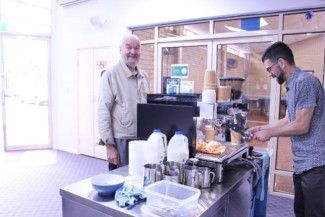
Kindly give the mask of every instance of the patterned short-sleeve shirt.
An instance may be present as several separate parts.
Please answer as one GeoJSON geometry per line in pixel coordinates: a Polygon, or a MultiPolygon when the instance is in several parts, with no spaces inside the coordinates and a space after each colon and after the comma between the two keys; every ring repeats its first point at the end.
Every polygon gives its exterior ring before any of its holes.
{"type": "Polygon", "coordinates": [[[294,121],[296,117],[296,111],[301,109],[314,107],[314,111],[309,132],[305,134],[291,137],[294,166],[295,173],[299,174],[312,168],[325,165],[325,108],[324,89],[318,79],[311,74],[303,71],[298,68],[297,67],[292,75],[286,83],[287,93],[286,99],[288,116],[290,122],[294,121]]]}

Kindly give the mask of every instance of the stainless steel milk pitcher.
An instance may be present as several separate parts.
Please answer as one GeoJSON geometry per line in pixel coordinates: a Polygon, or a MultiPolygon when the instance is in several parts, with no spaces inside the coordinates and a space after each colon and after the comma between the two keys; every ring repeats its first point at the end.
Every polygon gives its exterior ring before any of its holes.
{"type": "Polygon", "coordinates": [[[183,175],[184,171],[183,170],[184,164],[178,162],[170,161],[166,161],[164,164],[163,170],[164,172],[167,171],[167,172],[171,170],[176,171],[178,172],[179,180],[178,182],[181,183],[183,183],[183,175]]]}
{"type": "Polygon", "coordinates": [[[144,186],[146,186],[155,182],[158,181],[162,180],[162,166],[159,164],[145,164],[144,167],[144,186]]]}
{"type": "Polygon", "coordinates": [[[199,187],[202,188],[209,188],[214,181],[215,179],[215,173],[211,171],[211,169],[207,167],[199,167],[199,187]]]}
{"type": "Polygon", "coordinates": [[[192,187],[199,188],[199,173],[198,168],[197,166],[193,166],[187,165],[185,166],[184,167],[184,184],[192,187]]]}

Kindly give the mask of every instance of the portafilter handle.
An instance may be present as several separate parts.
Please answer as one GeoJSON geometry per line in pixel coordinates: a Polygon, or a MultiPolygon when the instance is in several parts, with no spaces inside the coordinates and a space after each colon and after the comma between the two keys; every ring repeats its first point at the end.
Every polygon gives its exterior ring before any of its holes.
{"type": "Polygon", "coordinates": [[[252,140],[253,138],[253,134],[251,132],[247,131],[245,131],[243,136],[242,139],[247,142],[252,140]]]}
{"type": "Polygon", "coordinates": [[[249,157],[252,157],[253,153],[254,146],[249,146],[248,153],[249,157]]]}

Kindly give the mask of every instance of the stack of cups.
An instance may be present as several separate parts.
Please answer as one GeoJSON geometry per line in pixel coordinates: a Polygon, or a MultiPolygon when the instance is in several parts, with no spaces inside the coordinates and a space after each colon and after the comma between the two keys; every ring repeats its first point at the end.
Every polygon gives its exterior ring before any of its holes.
{"type": "Polygon", "coordinates": [[[214,70],[206,70],[204,76],[204,82],[202,96],[202,102],[207,103],[215,103],[216,101],[216,87],[217,89],[216,80],[216,71],[214,70]]]}
{"type": "Polygon", "coordinates": [[[205,89],[204,91],[203,89],[202,96],[202,102],[207,103],[215,103],[216,101],[216,91],[212,89],[205,89]]]}
{"type": "Polygon", "coordinates": [[[217,86],[216,85],[216,71],[214,70],[207,70],[205,71],[204,80],[204,84],[203,88],[204,90],[208,89],[212,89],[215,90],[217,86]]]}

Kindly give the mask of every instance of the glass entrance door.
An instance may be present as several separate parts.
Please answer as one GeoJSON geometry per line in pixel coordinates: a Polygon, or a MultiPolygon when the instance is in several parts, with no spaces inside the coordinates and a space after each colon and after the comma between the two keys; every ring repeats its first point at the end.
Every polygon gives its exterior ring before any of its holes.
{"type": "MultiPolygon", "coordinates": [[[[280,91],[280,87],[275,80],[270,78],[267,73],[261,60],[261,57],[264,52],[273,42],[278,41],[278,36],[262,36],[237,38],[219,39],[191,42],[164,43],[158,44],[158,72],[155,78],[155,91],[159,93],[163,92],[164,85],[163,84],[164,77],[171,77],[171,65],[176,64],[188,64],[189,76],[184,80],[193,81],[194,85],[194,91],[199,94],[202,90],[204,70],[208,69],[216,69],[218,78],[225,77],[237,77],[244,78],[241,88],[241,100],[247,102],[249,108],[248,119],[248,127],[263,125],[278,119],[284,111],[278,108],[283,104],[285,99],[281,97],[280,91]]],[[[270,175],[270,191],[274,193],[274,187],[277,183],[274,182],[276,156],[272,153],[276,153],[277,147],[277,139],[273,138],[268,142],[261,142],[254,140],[249,143],[257,149],[261,149],[269,152],[271,156],[270,175]]]]}
{"type": "MultiPolygon", "coordinates": [[[[275,79],[271,79],[265,69],[261,59],[264,52],[272,43],[278,40],[276,36],[264,36],[260,37],[246,38],[214,41],[213,52],[214,52],[215,60],[213,63],[218,73],[218,77],[240,77],[245,79],[241,87],[241,100],[245,100],[248,104],[249,108],[247,123],[249,128],[250,127],[267,124],[279,119],[279,116],[283,116],[283,110],[279,109],[281,104],[285,103],[285,99],[281,97],[280,91],[280,86],[276,83],[275,79]]],[[[263,149],[269,153],[271,158],[270,173],[270,183],[269,188],[270,192],[274,192],[277,184],[274,180],[275,176],[275,166],[276,158],[281,156],[273,154],[277,152],[277,138],[271,138],[270,142],[261,142],[254,140],[248,143],[258,149],[263,149]]],[[[281,155],[286,155],[286,153],[282,153],[281,155]]]]}
{"type": "Polygon", "coordinates": [[[37,149],[50,147],[49,138],[49,122],[48,99],[48,94],[49,44],[47,39],[26,37],[11,37],[3,36],[1,41],[2,55],[2,87],[2,99],[3,137],[5,150],[37,149]]]}
{"type": "MultiPolygon", "coordinates": [[[[264,68],[261,58],[262,55],[268,46],[276,40],[276,37],[270,36],[266,37],[254,37],[234,40],[234,39],[215,41],[214,44],[215,61],[213,61],[214,66],[217,70],[217,76],[220,82],[219,85],[236,85],[232,87],[232,92],[235,88],[236,98],[232,100],[240,100],[248,104],[249,111],[248,116],[248,127],[250,127],[267,124],[276,117],[271,115],[270,111],[271,105],[277,102],[273,100],[272,95],[276,93],[273,90],[279,89],[277,84],[271,80],[264,68]],[[245,80],[241,83],[231,82],[231,79],[236,80],[242,79],[245,80]],[[228,78],[230,82],[226,83],[228,78]],[[238,91],[242,92],[238,95],[238,91]]],[[[250,145],[253,145],[257,147],[267,148],[267,142],[260,142],[253,140],[250,145]]]]}

